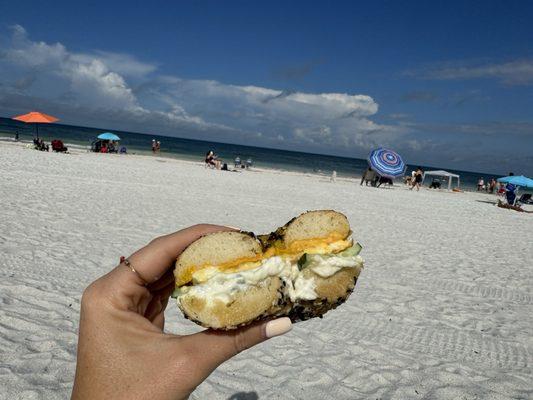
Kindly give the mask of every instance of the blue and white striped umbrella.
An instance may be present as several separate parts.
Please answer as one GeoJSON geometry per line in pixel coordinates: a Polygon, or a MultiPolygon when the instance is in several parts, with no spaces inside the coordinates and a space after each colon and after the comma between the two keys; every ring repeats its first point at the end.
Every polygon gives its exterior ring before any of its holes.
{"type": "Polygon", "coordinates": [[[379,148],[372,151],[368,158],[368,162],[371,168],[378,174],[384,177],[393,178],[403,176],[406,170],[406,165],[399,154],[391,150],[383,148],[379,148]]]}

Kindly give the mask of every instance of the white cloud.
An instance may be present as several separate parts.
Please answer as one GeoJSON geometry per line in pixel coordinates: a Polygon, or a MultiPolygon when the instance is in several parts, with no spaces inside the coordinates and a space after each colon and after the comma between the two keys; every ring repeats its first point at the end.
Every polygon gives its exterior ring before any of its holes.
{"type": "MultiPolygon", "coordinates": [[[[211,80],[193,80],[159,74],[156,63],[145,62],[127,54],[97,50],[83,53],[72,52],[60,43],[49,43],[31,40],[22,26],[14,26],[10,35],[0,35],[0,115],[7,116],[38,109],[60,117],[62,122],[66,123],[192,138],[223,141],[254,145],[359,157],[364,157],[370,149],[379,146],[394,147],[408,159],[435,164],[434,154],[443,161],[462,157],[467,161],[471,145],[488,154],[486,162],[476,161],[478,165],[491,165],[496,147],[500,158],[515,158],[529,161],[526,153],[504,153],[505,143],[498,141],[500,137],[518,137],[530,141],[532,129],[529,123],[500,123],[420,125],[404,114],[389,114],[388,121],[394,120],[394,125],[375,122],[379,107],[372,97],[360,94],[334,93],[305,93],[254,86],[239,86],[211,80]]],[[[487,70],[468,73],[442,74],[443,79],[455,79],[459,76],[476,76],[488,74],[487,70]]],[[[503,68],[491,74],[510,80],[511,69],[503,68]]],[[[524,67],[522,80],[529,70],[524,67]]]]}
{"type": "Polygon", "coordinates": [[[189,80],[157,74],[157,64],[141,61],[128,54],[97,51],[78,53],[70,51],[60,43],[51,44],[31,40],[22,26],[14,26],[12,35],[1,41],[0,72],[0,83],[18,95],[18,102],[23,104],[26,97],[27,108],[34,108],[33,102],[45,103],[58,109],[63,120],[71,123],[88,124],[87,120],[79,120],[79,115],[84,113],[93,120],[99,113],[108,123],[115,119],[122,129],[128,129],[129,124],[135,124],[135,131],[158,131],[165,134],[234,141],[252,140],[250,144],[274,146],[281,143],[289,148],[297,149],[303,146],[316,151],[353,153],[353,147],[365,150],[376,143],[396,139],[403,131],[399,129],[375,123],[370,118],[378,112],[378,104],[368,95],[340,93],[311,93],[291,92],[256,86],[238,86],[211,80],[189,80]],[[193,132],[201,132],[200,137],[193,132]]]}
{"type": "Polygon", "coordinates": [[[405,74],[420,77],[424,79],[445,80],[491,79],[495,79],[507,85],[529,85],[533,84],[533,59],[523,59],[506,62],[474,64],[470,63],[465,64],[455,63],[445,63],[426,67],[419,70],[409,71],[405,74]]]}
{"type": "MultiPolygon", "coordinates": [[[[70,52],[60,43],[50,44],[30,40],[24,28],[16,24],[12,29],[12,36],[1,41],[0,64],[0,83],[13,92],[19,95],[19,102],[25,95],[28,99],[27,108],[34,108],[36,99],[40,103],[47,103],[57,108],[62,104],[66,115],[61,116],[63,120],[82,124],[86,122],[68,116],[69,110],[84,109],[87,115],[101,113],[109,118],[114,114],[135,122],[143,121],[155,122],[166,127],[191,127],[204,129],[210,126],[198,116],[191,116],[181,107],[173,105],[161,110],[143,108],[126,78],[133,76],[139,78],[147,75],[155,70],[155,65],[142,62],[129,55],[98,51],[92,54],[70,52]]],[[[8,96],[9,92],[2,95],[8,96]]]]}

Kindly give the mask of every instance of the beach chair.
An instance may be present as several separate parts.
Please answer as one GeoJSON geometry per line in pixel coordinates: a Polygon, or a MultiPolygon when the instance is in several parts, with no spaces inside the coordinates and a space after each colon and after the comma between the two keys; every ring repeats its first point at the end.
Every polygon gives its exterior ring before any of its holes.
{"type": "Polygon", "coordinates": [[[65,145],[64,147],[63,141],[55,139],[57,140],[52,140],[51,143],[52,150],[55,152],[67,152],[68,150],[68,149],[65,145]]]}
{"type": "Polygon", "coordinates": [[[377,186],[378,188],[382,185],[384,185],[384,187],[389,188],[393,185],[393,182],[391,178],[383,177],[380,176],[378,182],[377,186]]]}
{"type": "Polygon", "coordinates": [[[104,142],[100,140],[96,140],[91,143],[91,151],[99,153],[101,149],[103,143],[104,142]]]}
{"type": "Polygon", "coordinates": [[[249,157],[246,161],[246,169],[247,169],[251,168],[253,164],[253,160],[250,158],[249,157]]]}
{"type": "Polygon", "coordinates": [[[532,195],[533,194],[527,193],[523,193],[518,200],[517,199],[515,203],[516,205],[527,204],[533,204],[532,195]]]}

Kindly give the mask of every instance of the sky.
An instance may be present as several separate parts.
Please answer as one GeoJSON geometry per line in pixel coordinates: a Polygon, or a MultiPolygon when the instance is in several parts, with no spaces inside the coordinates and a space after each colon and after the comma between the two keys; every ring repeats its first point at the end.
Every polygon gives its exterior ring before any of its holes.
{"type": "Polygon", "coordinates": [[[59,117],[62,123],[362,158],[374,147],[384,146],[397,150],[408,163],[499,174],[533,174],[533,1],[382,1],[364,2],[266,1],[112,2],[32,1],[0,2],[0,116],[9,117],[36,109],[59,117]]]}

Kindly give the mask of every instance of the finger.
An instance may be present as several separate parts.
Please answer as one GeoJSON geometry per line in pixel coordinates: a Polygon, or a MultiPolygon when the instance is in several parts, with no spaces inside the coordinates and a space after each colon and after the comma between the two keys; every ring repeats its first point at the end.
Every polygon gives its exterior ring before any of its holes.
{"type": "Polygon", "coordinates": [[[258,323],[247,327],[232,331],[218,331],[208,330],[195,334],[181,337],[181,345],[190,348],[193,352],[195,359],[199,366],[206,374],[206,376],[223,362],[243,351],[268,339],[277,336],[287,333],[292,329],[292,324],[290,318],[284,317],[270,321],[258,323]]]}
{"type": "Polygon", "coordinates": [[[155,315],[157,316],[153,319],[152,324],[154,325],[162,331],[164,330],[164,325],[165,321],[164,312],[159,313],[161,314],[155,315]]]}
{"type": "Polygon", "coordinates": [[[164,327],[165,319],[164,312],[167,306],[169,299],[169,295],[167,295],[166,298],[162,298],[161,300],[162,308],[161,312],[154,317],[152,321],[153,324],[163,331],[164,331],[164,327]]]}
{"type": "Polygon", "coordinates": [[[161,313],[162,309],[162,304],[161,299],[159,295],[154,295],[153,297],[147,306],[145,311],[144,314],[145,318],[146,318],[151,321],[154,319],[157,314],[161,313]]]}
{"type": "Polygon", "coordinates": [[[119,265],[112,273],[121,278],[141,284],[152,284],[165,274],[165,273],[174,263],[179,254],[190,244],[202,236],[213,232],[235,230],[232,228],[215,225],[202,224],[193,226],[168,235],[159,237],[155,239],[146,246],[132,254],[128,259],[137,274],[131,272],[133,271],[123,264],[119,265]]]}
{"type": "Polygon", "coordinates": [[[171,292],[174,290],[174,283],[166,287],[152,293],[152,298],[145,311],[144,316],[148,319],[152,321],[157,314],[164,312],[168,303],[171,292]]]}
{"type": "Polygon", "coordinates": [[[151,291],[151,292],[160,290],[161,289],[166,287],[172,283],[174,287],[175,276],[174,278],[173,270],[169,269],[161,278],[146,287],[151,291]]]}

